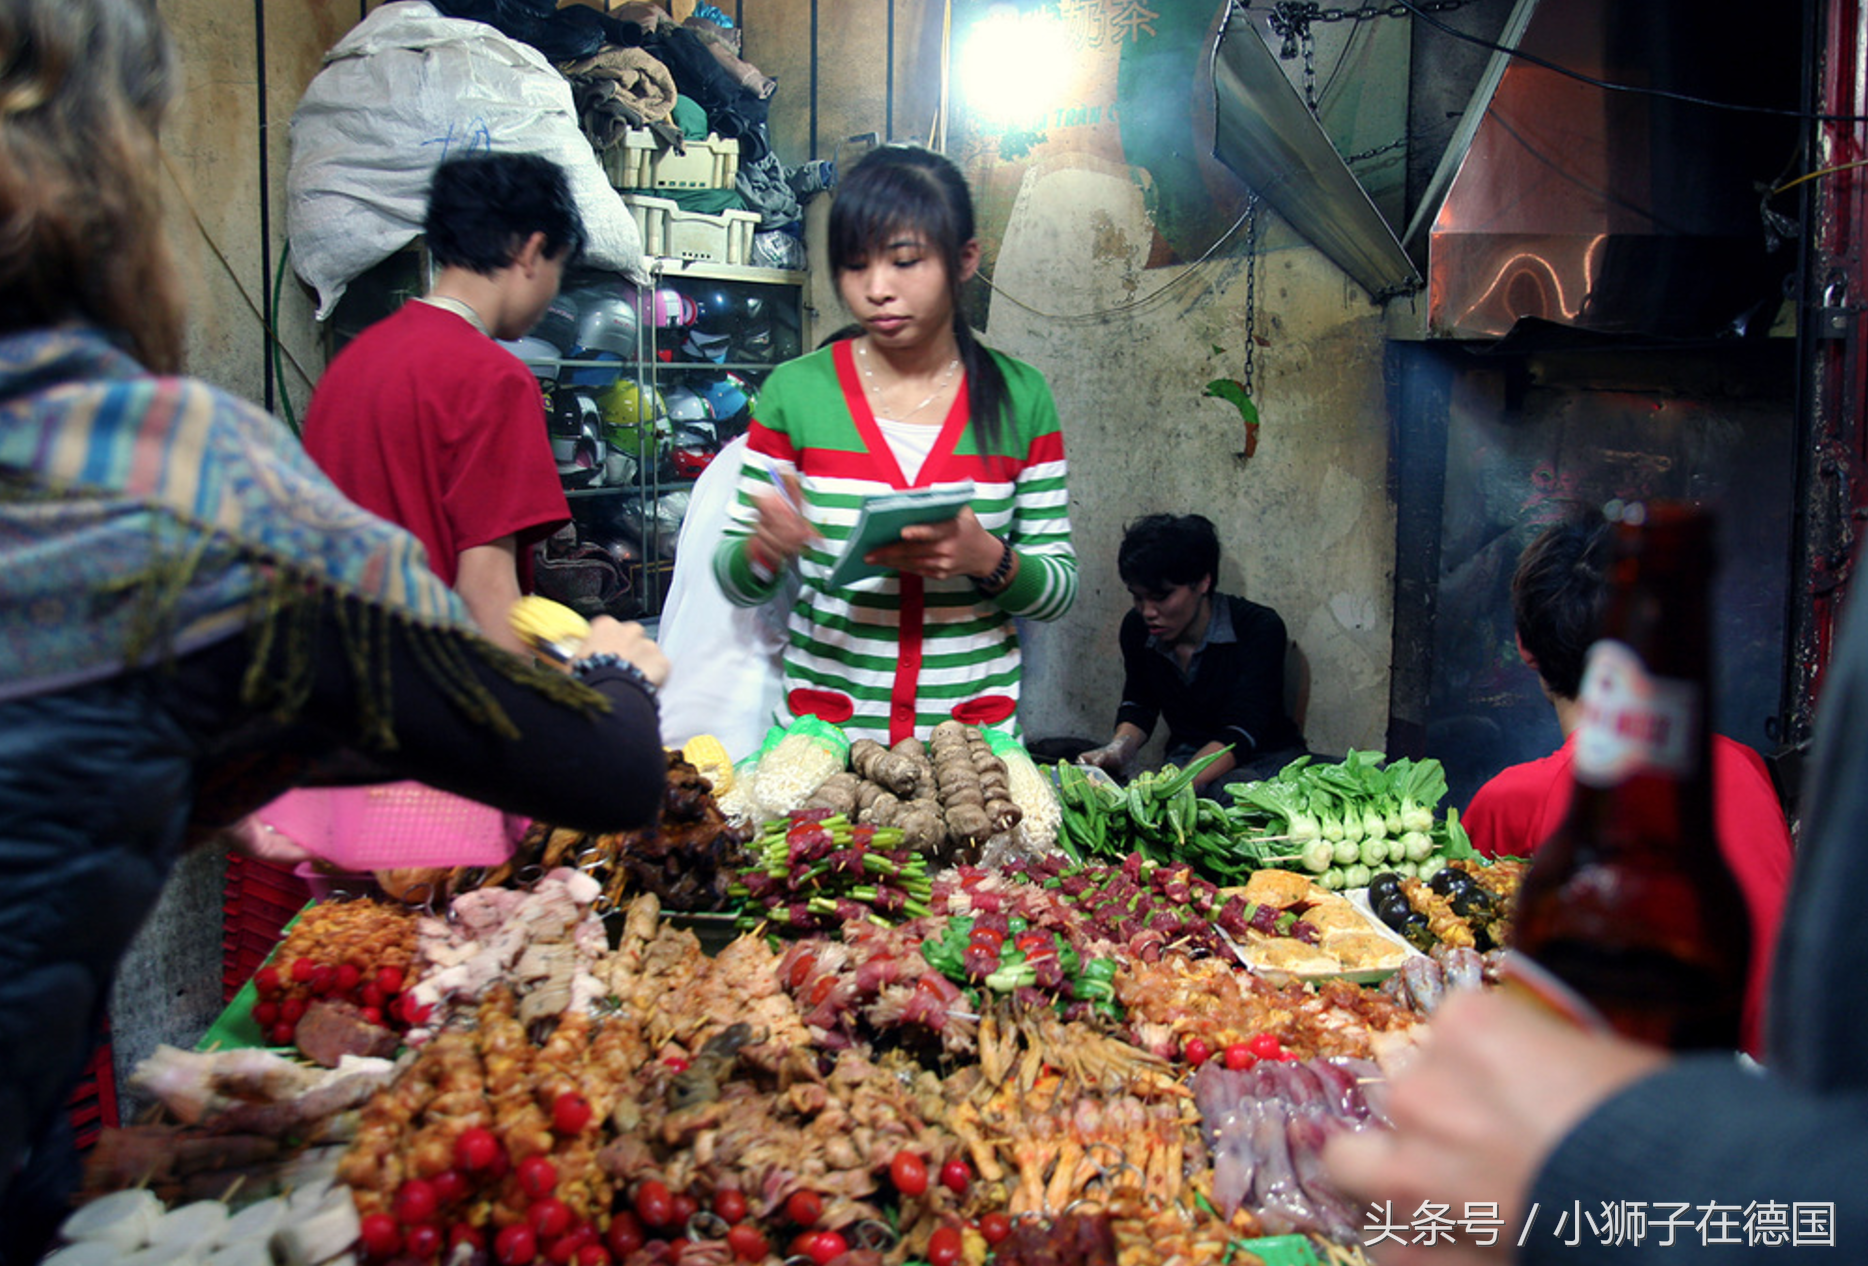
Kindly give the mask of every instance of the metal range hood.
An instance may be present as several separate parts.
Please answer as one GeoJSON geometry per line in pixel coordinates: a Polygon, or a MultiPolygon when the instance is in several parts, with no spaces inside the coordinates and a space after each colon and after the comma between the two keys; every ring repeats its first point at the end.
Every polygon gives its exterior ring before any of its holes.
{"type": "MultiPolygon", "coordinates": [[[[1389,311],[1391,334],[1402,337],[1496,340],[1556,326],[1610,338],[1697,340],[1761,333],[1782,300],[1782,277],[1795,266],[1788,249],[1773,254],[1760,215],[1761,194],[1796,163],[1797,121],[1787,113],[1800,91],[1798,23],[1763,23],[1733,0],[1518,0],[1493,42],[1530,56],[1492,52],[1431,176],[1413,193],[1407,232],[1397,239],[1287,78],[1264,38],[1234,5],[1214,50],[1215,155],[1389,311]]],[[[1416,16],[1409,74],[1415,95],[1454,39],[1416,16]]],[[[1410,137],[1428,133],[1427,120],[1410,115],[1410,137]]]]}
{"type": "Polygon", "coordinates": [[[1412,261],[1247,17],[1233,4],[1228,12],[1213,53],[1213,78],[1216,103],[1214,154],[1300,233],[1378,301],[1417,289],[1422,280],[1412,261]]]}

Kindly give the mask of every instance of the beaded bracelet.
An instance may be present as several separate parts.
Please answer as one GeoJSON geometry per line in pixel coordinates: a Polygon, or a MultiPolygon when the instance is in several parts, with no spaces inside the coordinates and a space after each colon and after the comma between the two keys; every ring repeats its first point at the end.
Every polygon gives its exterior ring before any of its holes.
{"type": "Polygon", "coordinates": [[[658,688],[638,666],[616,653],[599,652],[572,660],[569,667],[572,675],[581,681],[597,670],[605,668],[614,669],[642,690],[652,702],[657,698],[658,688]]]}
{"type": "Polygon", "coordinates": [[[988,593],[996,593],[1004,587],[1014,562],[1014,550],[1008,540],[1003,545],[1002,554],[995,568],[986,577],[974,577],[975,584],[988,593]]]}

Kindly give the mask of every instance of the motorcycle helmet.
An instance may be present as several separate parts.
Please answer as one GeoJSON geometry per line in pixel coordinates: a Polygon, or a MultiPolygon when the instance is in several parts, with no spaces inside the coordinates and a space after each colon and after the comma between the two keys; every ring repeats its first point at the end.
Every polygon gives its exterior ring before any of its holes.
{"type": "Polygon", "coordinates": [[[600,395],[597,402],[602,415],[604,434],[610,446],[641,461],[652,460],[656,455],[661,432],[666,431],[666,408],[661,396],[653,388],[629,378],[620,378],[600,395]]]}
{"type": "Polygon", "coordinates": [[[711,407],[722,436],[728,434],[728,427],[733,426],[732,434],[737,434],[749,422],[756,393],[752,385],[737,373],[727,372],[700,385],[695,389],[711,407]]]}
{"type": "Polygon", "coordinates": [[[694,298],[670,286],[663,286],[654,293],[652,305],[653,314],[652,319],[656,328],[662,330],[686,329],[694,324],[699,314],[698,306],[694,298]]]}
{"type": "Polygon", "coordinates": [[[534,375],[543,382],[555,382],[559,376],[561,352],[556,346],[535,336],[527,336],[514,340],[495,340],[502,347],[524,362],[534,375]]]}
{"type": "Polygon", "coordinates": [[[697,425],[675,425],[673,429],[670,458],[674,475],[678,479],[697,478],[718,453],[719,447],[713,424],[709,422],[697,425]]]}
{"type": "MultiPolygon", "coordinates": [[[[601,486],[606,476],[605,464],[609,448],[601,433],[601,418],[589,408],[580,408],[581,416],[575,434],[571,437],[568,458],[558,460],[558,470],[563,486],[567,488],[583,488],[601,486]]],[[[585,406],[595,406],[588,396],[573,396],[585,406]]],[[[560,452],[559,446],[554,442],[554,453],[560,452]]]]}
{"type": "Polygon", "coordinates": [[[592,359],[607,352],[619,360],[634,360],[638,354],[639,319],[633,292],[628,294],[608,293],[587,296],[581,307],[572,359],[592,359]]]}
{"type": "Polygon", "coordinates": [[[561,292],[552,301],[529,333],[530,337],[540,340],[555,349],[554,355],[563,356],[574,344],[577,330],[578,310],[577,300],[571,295],[561,292]]]}
{"type": "Polygon", "coordinates": [[[742,332],[753,308],[763,311],[763,297],[749,297],[728,286],[716,285],[699,293],[696,297],[698,316],[681,347],[683,359],[696,363],[709,362],[718,364],[734,358],[731,351],[742,332]]]}
{"type": "Polygon", "coordinates": [[[671,422],[678,426],[684,423],[711,423],[714,418],[713,408],[706,399],[686,385],[676,385],[667,390],[662,396],[671,422]]]}

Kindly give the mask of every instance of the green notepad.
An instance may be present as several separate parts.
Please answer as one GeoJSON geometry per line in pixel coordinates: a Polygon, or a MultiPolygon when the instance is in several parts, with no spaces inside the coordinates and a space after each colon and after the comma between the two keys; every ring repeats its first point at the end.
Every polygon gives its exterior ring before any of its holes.
{"type": "Polygon", "coordinates": [[[974,499],[975,489],[971,481],[873,496],[865,500],[827,583],[837,588],[872,577],[888,574],[890,569],[863,561],[866,554],[900,540],[904,528],[913,525],[943,522],[952,519],[974,499]]]}

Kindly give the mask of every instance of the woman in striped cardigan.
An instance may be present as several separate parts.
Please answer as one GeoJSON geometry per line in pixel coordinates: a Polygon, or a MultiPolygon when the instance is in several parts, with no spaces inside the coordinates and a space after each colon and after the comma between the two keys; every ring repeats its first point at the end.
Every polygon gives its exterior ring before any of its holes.
{"type": "Polygon", "coordinates": [[[979,267],[972,204],[964,179],[951,160],[919,147],[890,144],[863,158],[842,181],[829,220],[829,251],[840,294],[856,321],[853,334],[774,370],[758,398],[732,521],[715,557],[715,572],[730,599],[748,606],[770,597],[784,569],[796,564],[803,584],[790,618],[781,719],[807,713],[842,726],[847,734],[892,744],[952,717],[974,725],[1015,726],[1021,663],[1017,619],[1054,620],[1076,596],[1077,568],[1070,537],[1063,438],[1050,390],[1037,370],[978,343],[959,306],[960,287],[979,267]],[[900,541],[868,555],[886,574],[837,588],[827,581],[864,499],[875,494],[967,481],[973,485],[971,503],[949,522],[906,528],[900,541]]]}

